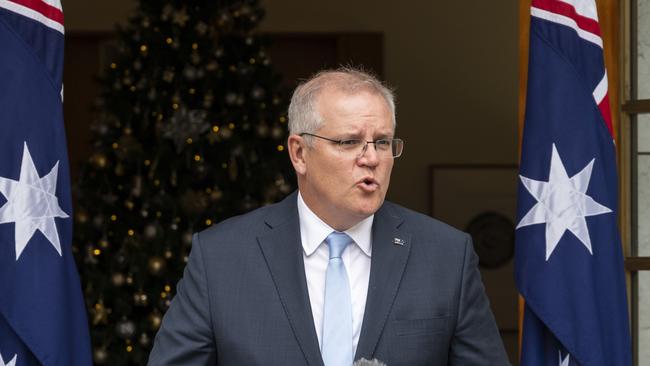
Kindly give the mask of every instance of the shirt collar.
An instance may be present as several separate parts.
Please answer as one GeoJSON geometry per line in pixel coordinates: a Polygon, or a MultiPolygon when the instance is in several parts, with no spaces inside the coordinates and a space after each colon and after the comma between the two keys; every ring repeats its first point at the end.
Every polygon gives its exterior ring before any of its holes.
{"type": "MultiPolygon", "coordinates": [[[[300,228],[302,244],[304,252],[308,256],[312,255],[320,245],[324,242],[328,235],[335,230],[319,218],[307,205],[304,201],[299,191],[298,193],[297,203],[299,218],[300,228]]],[[[371,245],[372,239],[372,226],[374,218],[374,213],[349,229],[344,231],[347,234],[352,238],[357,246],[370,258],[372,251],[371,245]]]]}

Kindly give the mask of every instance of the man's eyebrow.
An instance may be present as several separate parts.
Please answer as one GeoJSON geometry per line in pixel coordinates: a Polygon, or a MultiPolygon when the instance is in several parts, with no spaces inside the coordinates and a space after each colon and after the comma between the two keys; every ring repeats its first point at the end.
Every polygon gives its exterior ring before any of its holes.
{"type": "Polygon", "coordinates": [[[362,135],[360,131],[344,131],[339,134],[340,137],[338,138],[343,139],[359,139],[363,138],[360,136],[362,135]]]}
{"type": "Polygon", "coordinates": [[[375,139],[391,139],[394,137],[394,133],[392,132],[383,132],[375,135],[374,136],[375,139]]]}
{"type": "MultiPolygon", "coordinates": [[[[364,140],[365,138],[361,131],[342,131],[337,135],[337,139],[343,140],[348,139],[357,139],[364,140]]],[[[394,132],[390,131],[389,132],[383,131],[378,131],[372,135],[372,140],[387,139],[392,139],[394,136],[394,132]]]]}

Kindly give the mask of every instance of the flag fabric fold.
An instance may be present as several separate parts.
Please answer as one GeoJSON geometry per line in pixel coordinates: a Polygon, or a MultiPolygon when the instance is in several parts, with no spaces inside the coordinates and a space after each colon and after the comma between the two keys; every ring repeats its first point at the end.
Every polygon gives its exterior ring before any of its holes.
{"type": "Polygon", "coordinates": [[[516,240],[516,283],[525,301],[521,359],[521,365],[631,365],[631,349],[622,251],[617,223],[618,197],[616,157],[607,93],[607,76],[604,65],[602,42],[594,0],[533,0],[531,10],[530,43],[526,112],[521,154],[516,240]]]}
{"type": "Polygon", "coordinates": [[[84,301],[72,252],[72,211],[67,151],[62,108],[63,41],[63,15],[59,0],[0,0],[0,43],[3,48],[0,58],[0,211],[0,366],[49,365],[92,365],[90,342],[84,301]]]}

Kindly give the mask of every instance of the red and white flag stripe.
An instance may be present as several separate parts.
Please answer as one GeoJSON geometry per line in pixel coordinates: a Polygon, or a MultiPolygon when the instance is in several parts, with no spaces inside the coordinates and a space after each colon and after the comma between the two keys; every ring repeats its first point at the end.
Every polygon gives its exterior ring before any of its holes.
{"type": "Polygon", "coordinates": [[[41,23],[46,26],[59,32],[64,34],[64,18],[60,0],[0,0],[0,7],[29,18],[41,23]]]}
{"type": "Polygon", "coordinates": [[[543,19],[570,27],[576,31],[578,36],[597,45],[602,48],[602,42],[599,24],[595,11],[595,3],[592,1],[576,0],[532,0],[531,15],[543,19]],[[593,5],[593,10],[589,7],[590,3],[593,5]]]}
{"type": "MultiPolygon", "coordinates": [[[[531,16],[566,26],[572,28],[577,34],[581,38],[596,45],[602,49],[603,45],[600,28],[597,15],[597,9],[594,0],[532,0],[531,7],[531,16]]],[[[611,119],[611,113],[609,103],[607,73],[603,66],[603,77],[592,93],[595,101],[598,106],[610,132],[613,131],[611,119]]]]}

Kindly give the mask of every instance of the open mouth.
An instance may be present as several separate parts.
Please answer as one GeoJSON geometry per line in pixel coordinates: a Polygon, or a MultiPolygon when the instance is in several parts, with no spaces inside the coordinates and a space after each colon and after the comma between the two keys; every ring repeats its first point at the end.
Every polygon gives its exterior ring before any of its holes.
{"type": "Polygon", "coordinates": [[[371,177],[365,177],[357,183],[357,187],[358,186],[363,190],[368,192],[372,192],[378,189],[379,185],[376,180],[375,180],[371,177]]]}

